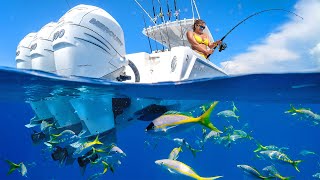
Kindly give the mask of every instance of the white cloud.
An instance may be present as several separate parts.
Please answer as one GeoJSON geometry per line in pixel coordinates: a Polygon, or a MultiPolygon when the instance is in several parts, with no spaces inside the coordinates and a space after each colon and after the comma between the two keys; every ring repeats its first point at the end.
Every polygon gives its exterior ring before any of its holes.
{"type": "Polygon", "coordinates": [[[310,50],[310,53],[315,60],[317,64],[318,68],[320,65],[320,43],[318,43],[315,47],[310,50]]]}
{"type": "Polygon", "coordinates": [[[258,44],[249,47],[246,52],[237,55],[231,58],[231,60],[220,63],[222,67],[226,67],[226,71],[231,74],[237,74],[260,73],[266,72],[270,73],[287,72],[318,71],[320,71],[320,12],[320,0],[300,0],[295,6],[295,12],[303,17],[303,20],[297,17],[293,17],[290,21],[278,27],[276,31],[272,33],[258,44]]]}

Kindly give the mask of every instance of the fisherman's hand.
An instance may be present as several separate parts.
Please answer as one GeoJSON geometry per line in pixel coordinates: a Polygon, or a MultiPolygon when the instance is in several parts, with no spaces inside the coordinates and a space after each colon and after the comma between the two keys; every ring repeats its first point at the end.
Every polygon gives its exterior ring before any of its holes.
{"type": "Polygon", "coordinates": [[[220,40],[218,40],[215,42],[216,46],[218,46],[223,42],[220,40]]]}
{"type": "Polygon", "coordinates": [[[213,49],[208,49],[210,50],[206,50],[206,56],[208,56],[208,55],[213,53],[213,49]]]}

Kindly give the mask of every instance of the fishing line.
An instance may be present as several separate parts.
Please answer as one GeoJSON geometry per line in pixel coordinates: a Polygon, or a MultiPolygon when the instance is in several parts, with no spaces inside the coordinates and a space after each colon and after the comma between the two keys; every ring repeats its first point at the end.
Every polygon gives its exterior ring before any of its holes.
{"type": "MultiPolygon", "coordinates": [[[[234,29],[247,20],[251,18],[252,18],[252,17],[265,12],[274,11],[282,11],[293,14],[294,15],[302,19],[303,21],[303,17],[302,17],[295,13],[294,12],[283,9],[265,9],[267,10],[263,10],[255,13],[247,17],[241,21],[237,24],[223,36],[220,40],[223,41],[234,29]]],[[[222,50],[226,49],[227,46],[226,43],[223,43],[219,45],[219,52],[223,51],[222,50]]],[[[218,48],[217,47],[217,46],[213,48],[214,49],[218,48]]],[[[208,59],[211,54],[210,54],[207,57],[208,59]]]]}

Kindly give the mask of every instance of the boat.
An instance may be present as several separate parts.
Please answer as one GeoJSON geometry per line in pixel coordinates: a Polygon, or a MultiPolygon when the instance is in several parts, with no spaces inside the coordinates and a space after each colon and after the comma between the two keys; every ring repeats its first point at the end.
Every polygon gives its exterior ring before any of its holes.
{"type": "MultiPolygon", "coordinates": [[[[30,33],[22,39],[17,48],[16,57],[17,68],[43,71],[66,77],[75,76],[94,78],[125,83],[148,83],[177,82],[196,79],[229,76],[224,71],[209,60],[204,58],[191,49],[185,34],[192,26],[195,18],[167,21],[158,24],[153,21],[152,25],[143,29],[142,33],[165,47],[161,50],[155,50],[150,53],[141,52],[126,54],[124,33],[119,23],[106,11],[95,6],[81,4],[72,8],[67,12],[56,22],[50,22],[37,32],[30,33]]],[[[33,128],[45,122],[50,123],[54,122],[56,128],[48,132],[43,131],[32,134],[32,139],[34,143],[44,142],[50,140],[50,134],[58,134],[69,128],[77,134],[84,134],[89,139],[104,134],[109,141],[115,141],[114,131],[125,128],[135,115],[138,120],[142,113],[154,112],[159,116],[169,110],[177,110],[181,105],[179,101],[156,100],[142,100],[138,98],[106,96],[95,98],[86,98],[85,92],[78,98],[59,96],[28,102],[36,114],[25,127],[33,128]]],[[[72,151],[72,147],[62,150],[58,148],[57,153],[72,151]]],[[[205,31],[213,42],[209,28],[207,27],[205,31]]],[[[196,102],[186,108],[190,108],[201,103],[196,102]]],[[[61,160],[53,157],[58,157],[54,151],[52,157],[56,160],[61,160]]],[[[70,157],[67,162],[72,163],[75,159],[70,157]]]]}

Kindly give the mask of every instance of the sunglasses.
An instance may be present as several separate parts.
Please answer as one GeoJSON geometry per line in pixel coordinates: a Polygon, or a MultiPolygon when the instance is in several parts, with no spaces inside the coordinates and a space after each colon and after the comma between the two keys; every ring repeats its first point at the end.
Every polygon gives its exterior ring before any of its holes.
{"type": "Polygon", "coordinates": [[[198,25],[200,29],[204,30],[205,28],[205,26],[199,25],[198,25]]]}

